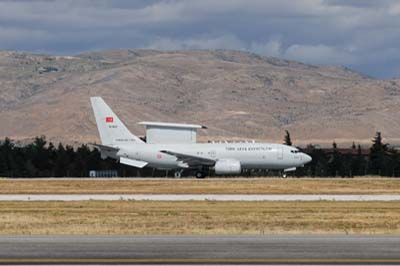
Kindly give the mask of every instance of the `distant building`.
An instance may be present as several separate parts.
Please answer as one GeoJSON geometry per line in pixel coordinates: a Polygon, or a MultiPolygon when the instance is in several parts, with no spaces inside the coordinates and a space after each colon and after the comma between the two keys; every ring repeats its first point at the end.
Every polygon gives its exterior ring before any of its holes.
{"type": "Polygon", "coordinates": [[[397,151],[400,151],[400,145],[389,145],[389,148],[392,148],[397,151]]]}
{"type": "MultiPolygon", "coordinates": [[[[328,155],[333,154],[334,150],[333,148],[322,148],[312,147],[308,147],[301,150],[306,153],[312,153],[313,150],[321,150],[323,153],[328,155]]],[[[350,148],[338,148],[337,147],[336,152],[343,155],[358,155],[359,152],[357,148],[356,149],[350,148]]],[[[366,157],[369,155],[370,151],[370,149],[361,149],[360,152],[362,156],[366,157]]]]}
{"type": "Polygon", "coordinates": [[[118,177],[118,171],[116,170],[90,170],[89,173],[89,177],[118,177]]]}
{"type": "MultiPolygon", "coordinates": [[[[346,155],[344,154],[358,155],[358,149],[346,148],[337,148],[336,150],[339,154],[346,155]]],[[[368,156],[370,152],[370,150],[368,149],[361,149],[360,151],[361,155],[366,156],[368,156]]],[[[333,148],[327,148],[325,149],[321,149],[327,154],[331,154],[335,151],[334,150],[333,148]]]]}
{"type": "Polygon", "coordinates": [[[47,67],[40,67],[38,70],[39,74],[46,73],[57,72],[58,70],[58,68],[50,66],[45,66],[47,67]]]}

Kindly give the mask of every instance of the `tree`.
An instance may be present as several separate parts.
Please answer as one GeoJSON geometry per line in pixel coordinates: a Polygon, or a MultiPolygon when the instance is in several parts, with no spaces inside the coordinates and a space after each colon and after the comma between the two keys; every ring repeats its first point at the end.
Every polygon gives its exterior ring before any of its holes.
{"type": "Polygon", "coordinates": [[[13,176],[14,174],[14,167],[15,163],[13,151],[14,149],[14,145],[10,139],[9,138],[5,138],[5,140],[1,143],[0,150],[0,165],[1,169],[0,170],[0,174],[6,176],[13,176]]]}
{"type": "Polygon", "coordinates": [[[393,155],[393,176],[398,177],[400,176],[400,154],[399,152],[395,152],[393,155]]]}
{"type": "Polygon", "coordinates": [[[304,151],[312,157],[312,161],[304,166],[303,170],[299,171],[300,170],[296,170],[296,175],[299,176],[305,174],[309,176],[326,176],[328,175],[327,168],[328,160],[324,151],[319,148],[318,148],[311,144],[309,144],[304,151]]]}
{"type": "Polygon", "coordinates": [[[51,166],[49,158],[48,148],[46,146],[47,142],[44,136],[40,136],[42,137],[36,137],[33,143],[29,145],[30,150],[29,155],[32,156],[28,159],[31,159],[33,165],[37,172],[36,174],[41,177],[45,176],[49,176],[49,170],[51,166]]]}
{"type": "Polygon", "coordinates": [[[370,149],[369,162],[369,170],[371,174],[378,175],[385,175],[386,173],[386,165],[388,161],[388,149],[387,144],[384,144],[382,140],[381,132],[376,132],[376,134],[373,140],[372,141],[373,143],[370,149]]]}
{"type": "Polygon", "coordinates": [[[70,164],[69,158],[64,147],[60,142],[59,144],[56,153],[56,158],[54,166],[55,177],[63,177],[67,176],[67,170],[70,164]]]}
{"type": "Polygon", "coordinates": [[[353,142],[351,147],[354,151],[356,149],[356,145],[354,141],[353,142]]]}
{"type": "Polygon", "coordinates": [[[351,175],[354,176],[362,176],[366,174],[366,163],[363,153],[362,155],[362,150],[360,144],[358,144],[357,147],[357,155],[352,159],[351,166],[351,175]]]}
{"type": "Polygon", "coordinates": [[[337,148],[337,146],[336,142],[333,142],[332,147],[333,147],[331,156],[330,157],[328,163],[328,171],[330,176],[338,176],[336,175],[344,176],[344,170],[343,166],[342,157],[337,148]]]}
{"type": "Polygon", "coordinates": [[[292,146],[292,143],[289,131],[287,130],[285,130],[286,133],[284,139],[284,144],[290,146],[292,146]]]}
{"type": "Polygon", "coordinates": [[[75,166],[76,157],[77,157],[73,147],[69,145],[66,145],[65,150],[67,158],[67,159],[69,163],[67,167],[66,175],[67,177],[74,176],[74,177],[78,176],[75,166]]]}

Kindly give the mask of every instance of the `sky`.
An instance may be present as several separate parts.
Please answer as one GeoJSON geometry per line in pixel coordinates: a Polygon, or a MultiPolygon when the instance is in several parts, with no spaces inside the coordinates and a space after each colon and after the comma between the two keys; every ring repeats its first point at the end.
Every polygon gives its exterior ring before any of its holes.
{"type": "Polygon", "coordinates": [[[37,53],[72,55],[88,51],[125,48],[140,48],[164,50],[195,49],[227,49],[240,50],[312,64],[345,66],[376,78],[385,78],[400,77],[400,1],[396,0],[225,0],[114,0],[62,0],[58,1],[44,0],[0,0],[0,50],[18,50],[37,53]]]}

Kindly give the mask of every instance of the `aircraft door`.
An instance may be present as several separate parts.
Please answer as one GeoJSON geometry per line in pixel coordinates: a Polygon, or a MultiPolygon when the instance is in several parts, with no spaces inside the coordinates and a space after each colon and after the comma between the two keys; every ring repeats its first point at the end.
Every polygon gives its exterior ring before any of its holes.
{"type": "Polygon", "coordinates": [[[278,160],[282,160],[283,158],[283,147],[278,147],[277,150],[277,158],[278,160]]]}

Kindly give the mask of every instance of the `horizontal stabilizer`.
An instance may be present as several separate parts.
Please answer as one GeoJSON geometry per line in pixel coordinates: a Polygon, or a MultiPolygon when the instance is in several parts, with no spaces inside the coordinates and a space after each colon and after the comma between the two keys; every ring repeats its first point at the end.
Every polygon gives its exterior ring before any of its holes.
{"type": "Polygon", "coordinates": [[[115,152],[119,151],[119,148],[114,147],[106,145],[99,144],[93,143],[89,143],[89,145],[99,148],[100,148],[101,151],[115,152]]]}
{"type": "Polygon", "coordinates": [[[123,164],[139,168],[142,168],[148,164],[148,162],[141,161],[137,160],[129,159],[124,157],[120,157],[120,163],[123,164]]]}
{"type": "Polygon", "coordinates": [[[116,159],[119,157],[115,154],[117,154],[119,150],[120,149],[112,146],[99,144],[93,143],[88,144],[92,146],[93,146],[99,149],[100,151],[100,155],[102,159],[106,159],[108,157],[116,159]]]}

